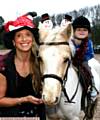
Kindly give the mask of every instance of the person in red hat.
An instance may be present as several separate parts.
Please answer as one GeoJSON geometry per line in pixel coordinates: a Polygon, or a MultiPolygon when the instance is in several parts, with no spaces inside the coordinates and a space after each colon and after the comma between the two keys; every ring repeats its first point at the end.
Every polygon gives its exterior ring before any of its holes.
{"type": "Polygon", "coordinates": [[[51,19],[50,18],[49,14],[47,13],[41,15],[41,19],[39,23],[39,28],[41,28],[41,27],[47,30],[49,30],[53,28],[53,24],[51,19]]]}
{"type": "Polygon", "coordinates": [[[5,46],[9,49],[11,49],[10,53],[7,54],[5,59],[3,68],[0,71],[0,117],[39,117],[40,119],[41,120],[45,120],[45,107],[43,102],[41,98],[41,85],[40,72],[39,65],[37,60],[36,51],[37,53],[38,33],[38,29],[32,21],[31,19],[30,19],[26,16],[20,16],[22,17],[18,17],[15,21],[11,21],[7,22],[4,26],[6,32],[4,36],[4,40],[5,46]],[[32,48],[33,46],[33,50],[32,48]]]}

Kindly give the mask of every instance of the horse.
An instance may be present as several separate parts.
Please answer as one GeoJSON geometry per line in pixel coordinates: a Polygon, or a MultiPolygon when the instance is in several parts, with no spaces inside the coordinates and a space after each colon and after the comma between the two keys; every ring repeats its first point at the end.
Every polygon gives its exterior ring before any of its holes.
{"type": "Polygon", "coordinates": [[[72,53],[75,51],[72,49],[72,45],[70,41],[72,36],[73,31],[72,27],[71,22],[69,22],[64,26],[56,26],[55,28],[49,29],[45,29],[40,28],[39,32],[40,38],[39,52],[38,57],[40,64],[40,68],[42,76],[43,81],[43,85],[42,98],[46,106],[47,114],[49,120],[77,120],[81,119],[79,117],[81,111],[81,107],[82,91],[83,91],[81,83],[79,81],[79,77],[77,73],[78,70],[73,66],[72,61],[72,53]]]}

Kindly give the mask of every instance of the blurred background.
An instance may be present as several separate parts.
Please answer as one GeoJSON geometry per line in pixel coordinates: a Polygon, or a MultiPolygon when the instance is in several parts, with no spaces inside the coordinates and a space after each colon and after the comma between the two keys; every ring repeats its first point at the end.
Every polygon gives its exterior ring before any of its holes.
{"type": "MultiPolygon", "coordinates": [[[[50,9],[44,8],[42,6],[43,4],[45,7],[45,4],[46,3],[42,2],[46,0],[43,0],[40,4],[39,2],[38,5],[40,5],[41,4],[41,7],[40,10],[42,7],[43,11],[42,10],[40,15],[39,8],[37,5],[37,7],[33,7],[33,10],[31,6],[31,9],[23,10],[23,12],[20,11],[21,6],[20,8],[19,6],[18,9],[16,5],[17,11],[16,9],[15,16],[17,17],[23,14],[25,14],[29,12],[31,12],[35,10],[36,13],[37,11],[37,15],[34,19],[34,21],[38,27],[38,25],[40,20],[41,14],[44,14],[45,13],[44,10],[47,9],[48,14],[49,14],[54,25],[55,26],[56,24],[60,24],[63,18],[64,18],[64,14],[66,14],[66,13],[72,16],[72,20],[73,20],[77,17],[81,15],[82,15],[88,18],[90,21],[92,29],[92,32],[90,36],[93,41],[94,47],[94,52],[96,53],[100,53],[100,4],[94,5],[92,4],[92,6],[88,5],[84,7],[81,6],[83,4],[79,4],[80,6],[80,8],[76,6],[75,8],[75,6],[77,3],[75,4],[73,9],[73,10],[70,11],[70,9],[67,9],[67,7],[68,5],[66,0],[66,10],[62,5],[60,9],[60,5],[57,3],[56,2],[57,6],[55,6],[55,5],[50,8],[49,4],[48,2],[48,6],[46,6],[47,8],[49,6],[50,9]],[[56,10],[56,7],[59,8],[59,11],[56,10]],[[67,11],[69,12],[64,12],[67,11]]],[[[6,21],[7,23],[7,19],[8,17],[11,21],[12,19],[10,17],[10,16],[12,13],[8,11],[8,13],[6,10],[7,14],[5,18],[5,14],[1,13],[0,14],[0,50],[5,49],[4,45],[3,44],[3,35],[5,31],[4,32],[3,26],[6,21]]],[[[24,4],[23,1],[21,5],[23,8],[24,4]]],[[[30,8],[29,4],[27,7],[28,8],[30,8]]],[[[5,8],[3,7],[4,8],[3,10],[7,8],[5,6],[5,8]]],[[[28,0],[28,2],[31,2],[31,0],[30,1],[28,0]]],[[[2,9],[0,8],[0,12],[2,9]]],[[[16,3],[13,4],[17,5],[16,3]]],[[[0,7],[1,6],[2,5],[1,3],[0,7]]],[[[92,3],[92,1],[90,2],[92,3]]],[[[72,9],[72,5],[71,8],[72,9]]],[[[88,3],[88,0],[87,1],[88,3]]],[[[35,5],[35,2],[34,3],[35,5]]]]}

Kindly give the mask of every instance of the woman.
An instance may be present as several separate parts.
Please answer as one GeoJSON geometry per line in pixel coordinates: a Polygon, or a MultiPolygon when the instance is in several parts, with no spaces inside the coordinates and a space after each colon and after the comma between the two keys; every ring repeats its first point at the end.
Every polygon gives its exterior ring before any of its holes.
{"type": "Polygon", "coordinates": [[[36,55],[37,49],[36,44],[37,46],[36,42],[38,42],[38,30],[35,26],[31,19],[30,19],[26,16],[20,16],[22,17],[18,17],[15,21],[10,21],[7,23],[6,23],[4,27],[6,32],[4,36],[4,38],[5,46],[10,49],[12,49],[10,53],[7,54],[5,59],[3,68],[0,73],[0,116],[3,117],[22,117],[26,116],[26,117],[30,116],[31,117],[36,117],[34,116],[40,117],[40,120],[45,120],[45,108],[42,100],[41,99],[41,93],[40,95],[41,89],[41,84],[40,73],[36,55]],[[32,53],[32,46],[34,51],[32,53]]]}
{"type": "MultiPolygon", "coordinates": [[[[85,71],[84,71],[86,75],[85,76],[87,77],[87,81],[85,82],[90,82],[88,81],[89,79],[89,75],[91,80],[90,83],[92,84],[91,87],[90,95],[92,100],[94,101],[97,95],[97,90],[95,86],[95,82],[97,78],[95,80],[95,77],[93,74],[92,69],[96,70],[95,69],[98,68],[99,68],[99,72],[100,70],[100,66],[99,62],[94,59],[94,57],[93,44],[91,39],[89,39],[90,31],[91,33],[90,23],[88,19],[82,16],[77,17],[75,20],[74,19],[72,26],[73,24],[74,33],[72,41],[74,44],[76,51],[73,62],[74,62],[74,65],[78,67],[82,65],[85,69],[85,71]],[[90,61],[94,62],[91,64],[90,63],[89,65],[90,61]],[[95,66],[92,65],[95,61],[95,66]]],[[[95,74],[96,76],[97,72],[95,70],[95,74]]]]}

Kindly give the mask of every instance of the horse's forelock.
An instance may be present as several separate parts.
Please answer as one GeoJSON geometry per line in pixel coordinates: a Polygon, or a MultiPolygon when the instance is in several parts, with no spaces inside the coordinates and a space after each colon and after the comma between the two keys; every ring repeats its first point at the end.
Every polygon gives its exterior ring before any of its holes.
{"type": "MultiPolygon", "coordinates": [[[[57,26],[54,28],[48,31],[42,29],[41,31],[40,29],[40,41],[47,42],[57,42],[55,41],[59,42],[57,41],[62,41],[62,39],[66,41],[66,40],[69,41],[66,39],[69,39],[69,36],[67,35],[68,33],[64,31],[66,30],[67,31],[68,24],[67,27],[63,27],[63,28],[59,26],[57,26]]],[[[70,30],[70,32],[71,32],[71,31],[70,30]]]]}
{"type": "Polygon", "coordinates": [[[60,27],[59,29],[59,27],[55,27],[57,28],[54,28],[48,32],[48,33],[47,37],[46,37],[44,42],[53,42],[54,41],[55,43],[57,34],[59,34],[60,27]]]}

